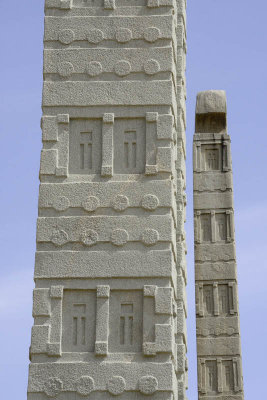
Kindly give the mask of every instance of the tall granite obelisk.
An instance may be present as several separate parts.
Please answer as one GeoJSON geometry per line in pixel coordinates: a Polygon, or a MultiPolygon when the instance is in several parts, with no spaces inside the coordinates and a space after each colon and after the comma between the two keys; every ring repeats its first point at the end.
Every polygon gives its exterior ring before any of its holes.
{"type": "Polygon", "coordinates": [[[115,396],[123,400],[136,400],[150,398],[156,400],[186,400],[186,313],[185,290],[186,279],[184,222],[185,191],[185,76],[185,0],[46,0],[45,7],[43,112],[42,123],[43,147],[41,156],[39,206],[33,309],[34,322],[30,352],[28,400],[47,400],[111,399],[115,396]]]}
{"type": "Polygon", "coordinates": [[[232,168],[230,146],[230,138],[227,133],[226,97],[224,91],[208,91],[199,93],[197,97],[194,141],[193,145],[194,157],[194,196],[195,258],[197,347],[198,369],[198,383],[199,399],[204,400],[212,399],[227,400],[244,400],[243,385],[238,307],[237,280],[233,210],[233,193],[232,168]]]}

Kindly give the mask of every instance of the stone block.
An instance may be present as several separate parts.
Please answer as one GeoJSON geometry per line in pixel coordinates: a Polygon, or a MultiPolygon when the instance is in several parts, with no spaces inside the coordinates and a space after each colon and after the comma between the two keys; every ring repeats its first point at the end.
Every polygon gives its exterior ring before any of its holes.
{"type": "Polygon", "coordinates": [[[173,116],[170,114],[166,114],[164,115],[160,115],[159,118],[157,126],[157,139],[160,140],[173,140],[174,132],[174,128],[173,124],[174,124],[173,116]]]}
{"type": "Polygon", "coordinates": [[[220,280],[237,280],[236,264],[233,262],[206,262],[204,263],[196,263],[195,268],[195,277],[196,281],[204,281],[211,280],[209,281],[220,280]]]}
{"type": "Polygon", "coordinates": [[[167,324],[156,324],[155,327],[155,337],[156,349],[158,353],[163,353],[167,352],[168,353],[173,351],[173,348],[174,344],[172,338],[173,333],[173,329],[171,325],[167,324]]]}
{"type": "Polygon", "coordinates": [[[102,298],[109,298],[110,294],[110,286],[106,285],[98,285],[97,288],[97,297],[102,298]]]}
{"type": "Polygon", "coordinates": [[[43,142],[49,141],[58,141],[58,128],[56,118],[57,117],[43,116],[41,121],[42,133],[42,138],[43,142]]]}
{"type": "Polygon", "coordinates": [[[57,150],[53,149],[45,149],[41,151],[41,155],[40,172],[41,175],[54,175],[56,170],[57,162],[57,150]]]}
{"type": "Polygon", "coordinates": [[[72,8],[72,4],[73,0],[60,0],[60,3],[61,9],[70,9],[72,8]]]}
{"type": "Polygon", "coordinates": [[[184,344],[178,344],[177,347],[177,371],[181,373],[184,373],[185,371],[185,361],[186,349],[184,344]]]}
{"type": "Polygon", "coordinates": [[[156,165],[146,165],[145,172],[146,175],[156,175],[158,172],[158,166],[156,165]]]}
{"type": "Polygon", "coordinates": [[[239,334],[239,324],[237,316],[225,316],[221,317],[219,316],[215,318],[208,316],[204,318],[197,318],[197,335],[200,337],[206,337],[213,336],[211,337],[222,336],[234,336],[239,334]]]}
{"type": "Polygon", "coordinates": [[[61,285],[57,285],[59,286],[51,286],[50,293],[50,297],[56,299],[62,299],[63,297],[63,286],[61,285]]]}
{"type": "Polygon", "coordinates": [[[60,107],[67,106],[97,106],[101,105],[110,106],[131,106],[135,105],[146,106],[157,104],[163,106],[172,104],[171,99],[174,95],[174,87],[171,81],[147,81],[143,82],[137,81],[101,81],[97,82],[91,81],[77,82],[79,81],[53,82],[45,81],[43,92],[43,104],[45,107],[56,106],[60,107]],[[105,96],[108,91],[109,96],[105,96]]]}
{"type": "Polygon", "coordinates": [[[67,177],[68,175],[68,169],[65,167],[57,167],[55,173],[56,176],[61,177],[67,177]]]}
{"type": "Polygon", "coordinates": [[[38,219],[37,226],[37,243],[49,242],[59,247],[69,243],[75,242],[88,247],[95,245],[99,242],[104,242],[116,244],[116,237],[122,234],[125,239],[120,245],[124,245],[128,242],[139,242],[145,245],[155,245],[159,242],[172,242],[174,239],[174,231],[173,220],[170,215],[162,216],[155,216],[151,215],[144,220],[141,216],[118,216],[114,217],[106,216],[79,217],[47,218],[42,217],[38,219]],[[76,225],[76,229],[72,228],[76,225]],[[56,229],[53,227],[57,225],[56,229]]]}
{"type": "Polygon", "coordinates": [[[147,0],[147,6],[151,8],[156,8],[160,6],[160,0],[147,0]]]}
{"type": "Polygon", "coordinates": [[[199,92],[197,96],[196,110],[196,114],[218,113],[222,113],[226,114],[226,96],[225,91],[221,90],[211,90],[209,91],[199,92]]]}
{"type": "Polygon", "coordinates": [[[172,150],[171,147],[158,147],[157,150],[157,161],[158,171],[163,172],[172,172],[173,168],[172,150]]]}
{"type": "Polygon", "coordinates": [[[143,345],[143,349],[144,355],[149,356],[153,356],[157,354],[158,353],[173,353],[174,348],[174,344],[172,340],[173,330],[172,326],[167,324],[156,324],[155,327],[155,342],[144,342],[143,345]]]}
{"type": "Polygon", "coordinates": [[[98,355],[104,356],[105,354],[105,357],[108,353],[108,342],[104,341],[106,342],[101,342],[97,341],[95,344],[95,354],[98,355]]]}
{"type": "MultiPolygon", "coordinates": [[[[155,76],[160,72],[166,72],[173,73],[173,53],[171,47],[147,48],[110,48],[78,49],[70,48],[63,51],[60,49],[46,49],[44,52],[44,74],[56,74],[64,78],[72,79],[73,76],[79,74],[87,74],[89,80],[105,80],[104,73],[112,74],[114,80],[118,81],[123,77],[130,76],[134,73],[140,73],[140,81],[144,75],[155,76]]],[[[126,38],[124,39],[125,31],[116,31],[116,36],[121,41],[125,42],[126,38]]],[[[148,114],[155,114],[153,111],[148,114]]],[[[164,80],[168,79],[167,75],[164,80]]]]}
{"type": "Polygon", "coordinates": [[[153,285],[145,285],[144,288],[144,296],[147,297],[155,297],[157,290],[157,286],[153,285]]]}
{"type": "Polygon", "coordinates": [[[31,346],[30,350],[31,354],[45,354],[47,351],[47,343],[49,339],[50,330],[50,326],[48,325],[35,325],[32,327],[31,346]]]}
{"type": "Polygon", "coordinates": [[[211,261],[215,262],[220,261],[231,261],[235,260],[235,248],[233,244],[201,244],[195,247],[195,260],[198,261],[203,261],[207,262],[211,261]]]}
{"type": "Polygon", "coordinates": [[[223,174],[218,172],[213,171],[215,172],[211,174],[202,173],[204,174],[198,174],[198,175],[197,179],[194,179],[194,190],[197,191],[201,192],[210,191],[219,191],[224,192],[227,190],[232,190],[233,186],[232,178],[232,174],[228,172],[223,174]]]}
{"type": "MultiPolygon", "coordinates": [[[[153,43],[160,39],[166,39],[173,40],[173,33],[175,22],[172,16],[162,16],[157,15],[153,16],[131,16],[126,17],[110,16],[107,18],[103,16],[97,16],[93,18],[86,16],[78,16],[74,18],[45,17],[45,26],[44,41],[56,41],[61,38],[62,32],[66,30],[72,30],[74,39],[80,41],[85,41],[89,40],[89,43],[99,43],[105,39],[112,39],[116,38],[116,33],[118,29],[131,29],[131,38],[134,40],[143,40],[149,43],[153,43]]],[[[181,24],[180,29],[184,37],[184,29],[181,24]]]]}
{"type": "Polygon", "coordinates": [[[104,9],[110,10],[114,10],[115,8],[115,0],[104,0],[104,9]]]}
{"type": "Polygon", "coordinates": [[[69,124],[70,120],[69,118],[69,114],[58,114],[57,117],[57,123],[60,124],[69,124]]]}
{"type": "Polygon", "coordinates": [[[57,363],[35,363],[30,366],[30,376],[28,390],[31,393],[42,393],[45,386],[49,379],[60,376],[65,392],[76,392],[77,382],[81,377],[90,375],[95,383],[95,391],[106,391],[109,380],[113,377],[122,377],[126,384],[126,390],[130,392],[136,392],[136,388],[139,387],[140,379],[146,376],[154,376],[158,382],[158,390],[161,392],[172,391],[175,380],[175,372],[172,363],[168,362],[158,365],[155,363],[139,363],[135,362],[129,363],[125,362],[117,363],[111,363],[92,361],[90,370],[88,363],[69,363],[65,362],[57,363]]]}
{"type": "Polygon", "coordinates": [[[172,315],[173,312],[172,301],[173,296],[173,292],[172,288],[164,288],[158,287],[156,291],[155,298],[155,313],[157,314],[161,314],[172,315]]]}
{"type": "Polygon", "coordinates": [[[194,205],[195,209],[209,210],[211,209],[232,208],[233,206],[233,197],[232,192],[225,192],[223,193],[195,193],[194,196],[194,205]]]}
{"type": "Polygon", "coordinates": [[[106,278],[131,277],[171,277],[175,270],[175,264],[172,251],[166,250],[150,251],[144,254],[136,250],[130,251],[117,251],[112,254],[104,251],[71,251],[60,251],[62,252],[55,251],[37,252],[36,255],[35,279],[49,278],[53,279],[60,278],[90,278],[94,279],[98,277],[106,278]],[[75,269],[72,267],[75,263],[75,269]]]}
{"type": "Polygon", "coordinates": [[[53,208],[58,211],[66,211],[69,207],[78,208],[82,207],[85,211],[93,212],[100,208],[110,208],[120,212],[124,211],[129,208],[142,208],[148,211],[154,212],[159,207],[169,208],[174,207],[174,195],[172,191],[171,181],[166,180],[156,181],[143,183],[127,182],[126,186],[124,182],[93,182],[73,183],[47,184],[43,183],[40,185],[39,198],[39,205],[40,211],[45,208],[53,208]]]}
{"type": "Polygon", "coordinates": [[[49,356],[53,356],[57,357],[61,356],[61,343],[47,343],[47,353],[49,356]]]}
{"type": "Polygon", "coordinates": [[[241,351],[240,346],[240,337],[226,337],[210,338],[206,338],[197,338],[198,355],[202,357],[205,356],[211,356],[222,355],[229,356],[240,355],[241,351]]]}
{"type": "Polygon", "coordinates": [[[184,343],[186,343],[187,337],[186,319],[184,308],[178,308],[177,311],[177,329],[176,327],[177,333],[178,335],[182,335],[184,343]]]}
{"type": "Polygon", "coordinates": [[[33,317],[46,316],[50,316],[51,310],[51,306],[49,296],[49,289],[43,288],[39,288],[41,289],[34,289],[33,292],[33,317]]]}

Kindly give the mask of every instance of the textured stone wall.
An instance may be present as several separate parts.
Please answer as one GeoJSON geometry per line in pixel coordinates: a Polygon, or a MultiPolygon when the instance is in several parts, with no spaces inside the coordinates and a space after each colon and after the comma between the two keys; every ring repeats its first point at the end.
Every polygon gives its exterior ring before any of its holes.
{"type": "Polygon", "coordinates": [[[195,263],[197,331],[198,383],[199,399],[243,400],[243,385],[238,307],[237,281],[233,211],[233,195],[232,168],[230,146],[230,138],[227,133],[226,104],[225,92],[221,91],[208,91],[198,93],[196,108],[196,123],[193,147],[194,173],[194,217],[195,239],[195,263]]]}
{"type": "Polygon", "coordinates": [[[185,390],[187,385],[186,336],[185,320],[187,311],[185,296],[186,275],[184,222],[185,218],[185,73],[185,0],[45,0],[43,115],[41,123],[43,144],[40,169],[39,216],[37,224],[37,247],[34,279],[33,310],[34,323],[30,353],[28,400],[44,400],[48,398],[61,400],[96,399],[110,399],[114,396],[129,400],[147,398],[166,400],[186,399],[185,390]]]}

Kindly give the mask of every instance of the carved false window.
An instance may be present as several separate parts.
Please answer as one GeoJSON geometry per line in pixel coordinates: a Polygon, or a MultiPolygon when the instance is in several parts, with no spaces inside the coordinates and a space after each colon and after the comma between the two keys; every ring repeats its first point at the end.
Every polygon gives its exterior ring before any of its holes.
{"type": "Polygon", "coordinates": [[[219,160],[218,149],[214,149],[210,148],[212,149],[207,149],[205,153],[205,169],[210,171],[211,170],[218,170],[219,168],[219,160]]]}
{"type": "Polygon", "coordinates": [[[196,218],[195,226],[196,232],[195,236],[198,243],[213,242],[211,243],[220,242],[229,242],[233,240],[233,230],[232,211],[216,212],[212,209],[210,213],[206,212],[205,213],[197,212],[195,216],[196,218]]]}
{"type": "Polygon", "coordinates": [[[69,143],[69,151],[70,157],[69,172],[72,174],[91,174],[100,173],[101,165],[101,120],[72,120],[70,126],[71,124],[69,143]]]}
{"type": "Polygon", "coordinates": [[[233,362],[229,360],[230,361],[223,361],[222,366],[222,377],[223,391],[226,392],[232,392],[234,389],[234,383],[233,366],[233,362]]]}
{"type": "Polygon", "coordinates": [[[206,361],[206,388],[208,393],[216,393],[217,391],[218,382],[217,373],[217,364],[216,360],[211,360],[213,361],[206,361]]]}
{"type": "Polygon", "coordinates": [[[229,300],[228,285],[220,285],[218,286],[219,296],[219,309],[220,315],[229,313],[229,300]]]}
{"type": "Polygon", "coordinates": [[[216,241],[225,241],[227,238],[227,229],[226,218],[226,214],[224,213],[218,213],[220,214],[216,214],[215,218],[216,234],[216,241]]]}
{"type": "Polygon", "coordinates": [[[222,169],[222,148],[220,144],[216,144],[212,145],[202,145],[201,147],[202,159],[202,170],[205,171],[218,171],[222,169]]]}
{"type": "Polygon", "coordinates": [[[120,345],[123,346],[128,345],[132,346],[133,344],[133,316],[134,318],[133,311],[133,303],[121,303],[120,325],[120,345]]]}
{"type": "Polygon", "coordinates": [[[214,303],[213,290],[213,286],[211,285],[204,285],[203,290],[203,295],[204,311],[204,315],[213,315],[214,313],[214,303]]]}
{"type": "Polygon", "coordinates": [[[137,163],[136,155],[137,157],[136,150],[136,143],[137,145],[136,139],[137,141],[136,135],[136,131],[125,131],[124,134],[124,166],[125,170],[132,170],[136,169],[136,161],[137,163]]]}
{"type": "Polygon", "coordinates": [[[93,352],[95,344],[95,321],[96,299],[95,292],[91,291],[71,290],[65,290],[63,298],[63,308],[64,312],[63,317],[63,352],[93,352]]]}
{"type": "Polygon", "coordinates": [[[141,291],[133,291],[129,292],[123,291],[112,291],[110,299],[110,324],[109,347],[110,352],[139,352],[142,348],[142,310],[143,304],[141,291]]]}
{"type": "Polygon", "coordinates": [[[88,131],[90,132],[80,132],[80,169],[83,170],[92,170],[92,164],[93,166],[92,157],[92,131],[88,131]]]}
{"type": "Polygon", "coordinates": [[[210,242],[211,240],[211,218],[210,214],[202,214],[200,217],[200,236],[201,242],[210,242]]]}
{"type": "Polygon", "coordinates": [[[114,172],[117,173],[126,174],[143,173],[145,168],[145,119],[116,119],[114,127],[114,172]]]}
{"type": "Polygon", "coordinates": [[[216,281],[211,284],[199,285],[198,298],[199,315],[204,316],[227,316],[232,315],[236,313],[236,306],[234,290],[234,284],[230,282],[223,284],[224,283],[218,284],[216,281]]]}

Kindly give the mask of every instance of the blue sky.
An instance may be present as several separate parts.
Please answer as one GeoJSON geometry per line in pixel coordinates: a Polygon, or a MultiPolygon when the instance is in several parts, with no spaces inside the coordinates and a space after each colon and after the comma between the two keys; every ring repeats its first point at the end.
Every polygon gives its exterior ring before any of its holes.
{"type": "MultiPolygon", "coordinates": [[[[266,254],[267,207],[266,200],[267,186],[266,160],[267,148],[266,73],[267,69],[266,36],[266,23],[267,3],[263,0],[188,0],[187,113],[187,189],[188,205],[187,209],[188,277],[188,298],[189,308],[188,329],[189,351],[189,400],[197,400],[195,336],[192,193],[192,136],[194,132],[194,110],[197,91],[212,89],[226,89],[228,102],[228,131],[231,136],[234,180],[235,221],[238,268],[244,381],[246,399],[263,398],[265,393],[267,345],[266,254]]],[[[20,399],[26,400],[26,393],[28,366],[28,351],[32,321],[31,312],[37,207],[39,161],[41,145],[40,121],[41,113],[43,10],[43,0],[0,0],[0,27],[1,71],[0,90],[1,94],[0,123],[1,144],[0,149],[1,194],[0,198],[2,213],[1,222],[0,327],[1,348],[0,371],[1,398],[8,400],[20,399]]]]}

